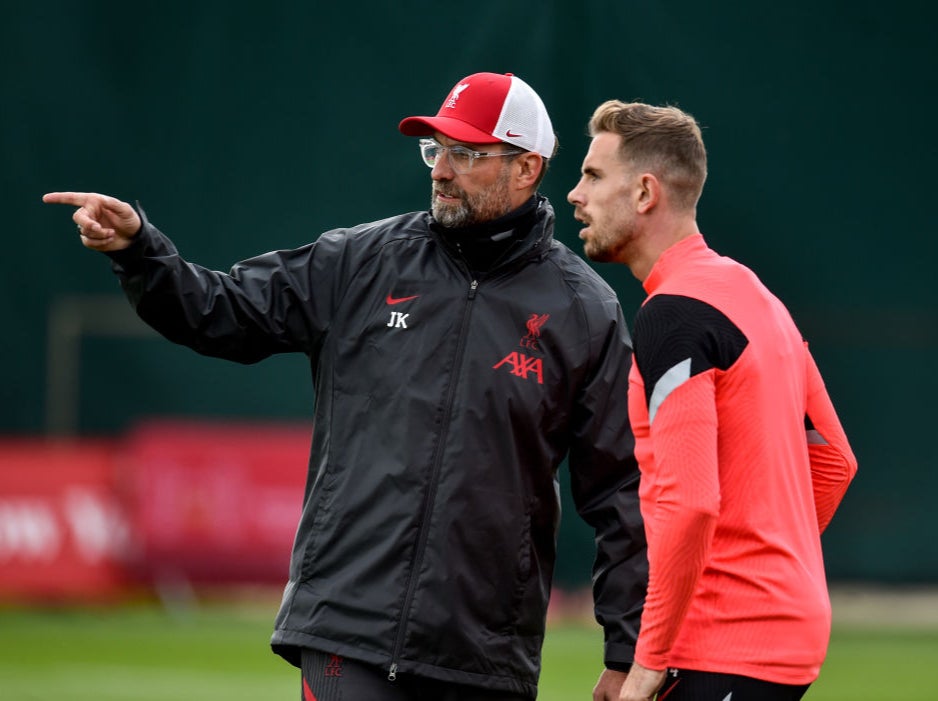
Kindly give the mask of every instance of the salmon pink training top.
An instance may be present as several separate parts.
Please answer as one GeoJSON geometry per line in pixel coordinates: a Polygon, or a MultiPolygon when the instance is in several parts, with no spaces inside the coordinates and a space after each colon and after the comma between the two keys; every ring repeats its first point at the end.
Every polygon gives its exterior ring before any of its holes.
{"type": "Polygon", "coordinates": [[[648,295],[634,322],[634,362],[630,373],[629,410],[641,473],[640,500],[648,540],[649,584],[635,658],[643,667],[660,670],[669,667],[741,675],[784,684],[808,684],[817,678],[829,641],[831,614],[820,539],[857,469],[856,461],[815,363],[786,308],[748,268],[711,250],[697,233],[666,249],[643,284],[648,295]]]}

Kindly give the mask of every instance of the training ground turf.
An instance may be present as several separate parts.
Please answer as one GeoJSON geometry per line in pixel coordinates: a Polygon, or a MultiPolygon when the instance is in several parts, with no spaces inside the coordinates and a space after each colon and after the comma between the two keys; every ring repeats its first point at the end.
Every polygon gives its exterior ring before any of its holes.
{"type": "MultiPolygon", "coordinates": [[[[183,699],[206,701],[292,701],[299,698],[299,674],[269,651],[267,642],[277,602],[262,600],[251,605],[214,603],[170,611],[153,604],[96,609],[0,609],[0,700],[25,701],[54,698],[58,701],[165,701],[183,699]]],[[[806,695],[806,701],[927,701],[938,700],[938,627],[924,618],[891,626],[887,618],[862,616],[836,626],[823,676],[806,695]]],[[[587,701],[600,668],[601,632],[589,623],[552,623],[548,633],[539,701],[587,701]]]]}

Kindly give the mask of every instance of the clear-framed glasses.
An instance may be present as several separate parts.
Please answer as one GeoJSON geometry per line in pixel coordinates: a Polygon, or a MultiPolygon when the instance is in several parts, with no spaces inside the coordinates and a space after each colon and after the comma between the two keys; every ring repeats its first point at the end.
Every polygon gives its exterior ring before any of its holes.
{"type": "Polygon", "coordinates": [[[461,145],[444,146],[432,138],[419,139],[420,152],[424,163],[432,169],[445,151],[449,164],[457,174],[466,174],[471,170],[476,159],[483,158],[517,155],[525,152],[519,149],[491,152],[480,152],[461,145]]]}

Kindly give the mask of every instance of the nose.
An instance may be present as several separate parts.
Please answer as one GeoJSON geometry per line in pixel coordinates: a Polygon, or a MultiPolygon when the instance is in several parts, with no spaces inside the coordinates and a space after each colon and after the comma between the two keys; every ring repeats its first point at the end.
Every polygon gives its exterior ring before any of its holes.
{"type": "Polygon", "coordinates": [[[431,178],[436,181],[443,180],[451,180],[455,177],[455,173],[449,161],[448,153],[441,153],[439,157],[436,160],[431,172],[431,178]]]}
{"type": "Polygon", "coordinates": [[[583,204],[583,200],[581,195],[579,191],[580,183],[578,182],[576,186],[568,193],[567,197],[567,201],[571,204],[575,206],[583,204]]]}

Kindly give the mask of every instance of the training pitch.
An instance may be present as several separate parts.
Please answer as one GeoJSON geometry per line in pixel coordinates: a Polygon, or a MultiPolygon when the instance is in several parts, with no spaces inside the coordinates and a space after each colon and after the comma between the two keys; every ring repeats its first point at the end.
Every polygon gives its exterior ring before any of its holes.
{"type": "MultiPolygon", "coordinates": [[[[54,698],[63,701],[166,701],[172,699],[198,699],[202,701],[291,701],[300,697],[298,672],[270,652],[267,642],[276,604],[264,601],[251,604],[205,604],[168,611],[154,604],[92,609],[0,609],[0,700],[25,701],[54,698]]],[[[938,697],[938,628],[924,625],[853,624],[836,626],[823,675],[805,697],[807,701],[881,701],[885,699],[932,701],[938,697]]],[[[601,664],[601,631],[588,623],[553,624],[548,631],[539,701],[588,701],[601,664]]]]}

